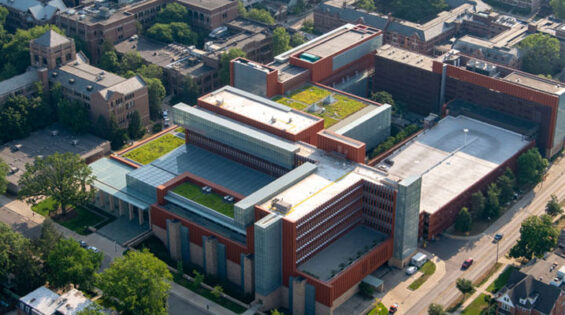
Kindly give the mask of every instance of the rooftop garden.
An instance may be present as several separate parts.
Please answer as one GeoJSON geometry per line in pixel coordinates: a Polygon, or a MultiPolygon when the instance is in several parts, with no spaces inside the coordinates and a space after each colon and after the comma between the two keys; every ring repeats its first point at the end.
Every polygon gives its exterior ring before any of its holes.
{"type": "Polygon", "coordinates": [[[327,128],[335,124],[341,120],[367,106],[366,104],[353,98],[315,86],[309,85],[294,92],[287,97],[278,97],[274,99],[277,102],[295,109],[304,111],[324,119],[324,127],[327,128]]]}
{"type": "Polygon", "coordinates": [[[222,214],[232,218],[234,217],[234,213],[233,204],[225,202],[223,199],[223,197],[213,192],[209,193],[204,193],[201,191],[201,187],[190,182],[186,182],[174,188],[172,191],[184,197],[200,204],[216,211],[222,214]]]}
{"type": "Polygon", "coordinates": [[[124,157],[144,165],[148,164],[169,152],[185,143],[186,141],[172,134],[168,133],[164,135],[146,143],[132,150],[127,152],[123,155],[124,157]]]}

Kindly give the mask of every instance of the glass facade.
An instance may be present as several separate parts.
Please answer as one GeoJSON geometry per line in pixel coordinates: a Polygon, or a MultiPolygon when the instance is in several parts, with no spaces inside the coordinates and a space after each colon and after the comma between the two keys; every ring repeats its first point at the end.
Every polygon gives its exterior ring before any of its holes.
{"type": "Polygon", "coordinates": [[[402,260],[412,254],[417,248],[418,239],[419,221],[420,196],[421,188],[421,177],[417,176],[411,176],[401,181],[398,186],[395,220],[394,243],[393,257],[399,260],[402,260]]]}
{"type": "Polygon", "coordinates": [[[271,214],[258,221],[255,225],[254,231],[255,261],[255,289],[257,293],[266,296],[282,285],[282,218],[275,214],[271,214]]]}

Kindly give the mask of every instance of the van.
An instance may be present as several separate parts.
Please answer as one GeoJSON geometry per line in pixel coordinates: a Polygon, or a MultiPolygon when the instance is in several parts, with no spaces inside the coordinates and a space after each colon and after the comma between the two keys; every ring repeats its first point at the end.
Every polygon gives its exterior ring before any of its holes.
{"type": "Polygon", "coordinates": [[[424,254],[420,252],[417,252],[411,259],[411,265],[415,266],[419,268],[426,263],[428,259],[427,255],[424,254]]]}

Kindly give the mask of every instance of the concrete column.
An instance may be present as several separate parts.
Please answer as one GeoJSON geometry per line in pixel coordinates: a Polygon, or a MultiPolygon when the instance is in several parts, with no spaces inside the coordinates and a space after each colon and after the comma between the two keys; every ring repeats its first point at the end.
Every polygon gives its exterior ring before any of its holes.
{"type": "Polygon", "coordinates": [[[129,212],[129,219],[130,221],[133,220],[134,213],[133,210],[133,206],[132,204],[128,204],[129,212]]]}
{"type": "Polygon", "coordinates": [[[113,213],[115,211],[114,208],[114,197],[108,194],[109,202],[109,208],[110,206],[109,212],[113,213]]]}
{"type": "Polygon", "coordinates": [[[151,215],[151,207],[149,207],[147,211],[148,213],[148,223],[150,230],[152,226],[151,215]]]}
{"type": "Polygon", "coordinates": [[[205,248],[204,252],[206,256],[205,259],[206,264],[205,269],[207,274],[216,276],[218,268],[217,257],[217,239],[214,237],[207,237],[204,244],[205,248]]]}
{"type": "Polygon", "coordinates": [[[106,206],[105,199],[107,195],[108,194],[102,191],[99,191],[99,195],[100,199],[99,206],[101,209],[106,209],[107,211],[106,206]]]}
{"type": "Polygon", "coordinates": [[[305,298],[306,290],[305,290],[307,282],[306,279],[300,278],[293,278],[292,297],[293,304],[291,307],[294,315],[300,315],[305,313],[305,298]]]}
{"type": "Polygon", "coordinates": [[[179,220],[174,220],[169,222],[168,227],[168,232],[167,230],[168,235],[169,253],[172,259],[176,261],[182,259],[181,252],[181,238],[180,240],[181,235],[180,230],[181,224],[179,220]]]}
{"type": "Polygon", "coordinates": [[[118,206],[118,212],[119,216],[123,215],[124,209],[124,200],[123,202],[120,198],[118,206]]]}
{"type": "Polygon", "coordinates": [[[254,277],[253,260],[250,255],[242,255],[244,259],[241,259],[241,263],[243,268],[244,275],[243,276],[244,282],[243,286],[245,294],[249,294],[253,293],[254,289],[254,277]]]}
{"type": "Polygon", "coordinates": [[[144,221],[143,210],[144,209],[138,208],[138,217],[139,225],[143,225],[144,221]]]}

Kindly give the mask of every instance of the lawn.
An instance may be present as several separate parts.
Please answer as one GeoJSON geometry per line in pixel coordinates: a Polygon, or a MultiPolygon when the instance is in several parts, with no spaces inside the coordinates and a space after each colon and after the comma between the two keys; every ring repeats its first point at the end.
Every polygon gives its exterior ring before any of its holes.
{"type": "Polygon", "coordinates": [[[291,95],[290,98],[295,100],[301,102],[308,104],[312,104],[321,100],[330,95],[331,93],[329,90],[323,89],[316,86],[307,86],[299,90],[291,95]]]}
{"type": "Polygon", "coordinates": [[[473,285],[476,287],[480,287],[481,286],[499,269],[502,265],[502,263],[498,262],[494,265],[485,273],[483,275],[481,278],[477,279],[473,285]]]}
{"type": "Polygon", "coordinates": [[[512,272],[516,268],[512,266],[508,266],[499,276],[499,277],[490,284],[486,289],[488,292],[495,293],[501,289],[507,282],[512,272]]]}
{"type": "Polygon", "coordinates": [[[415,290],[419,288],[436,270],[436,264],[431,261],[427,261],[420,269],[420,270],[423,274],[417,279],[410,284],[408,288],[411,290],[415,290]]]}
{"type": "Polygon", "coordinates": [[[57,202],[53,199],[48,197],[30,208],[35,212],[43,216],[48,216],[49,212],[55,210],[54,208],[58,206],[57,202]]]}
{"type": "Polygon", "coordinates": [[[461,315],[480,315],[484,309],[486,309],[489,305],[485,298],[489,297],[485,294],[480,294],[477,298],[462,311],[461,315]]]}
{"type": "Polygon", "coordinates": [[[55,221],[65,227],[78,233],[82,235],[86,235],[90,233],[88,229],[89,226],[94,226],[103,221],[105,218],[80,206],[78,206],[71,212],[63,216],[59,216],[55,218],[55,221]]]}
{"type": "Polygon", "coordinates": [[[186,182],[174,188],[172,191],[178,194],[214,210],[222,214],[232,218],[234,217],[234,212],[233,205],[224,201],[222,196],[212,192],[210,193],[201,193],[201,187],[190,182],[186,182]]]}
{"type": "Polygon", "coordinates": [[[185,129],[186,128],[180,127],[179,127],[174,130],[174,131],[178,133],[184,133],[185,129]]]}
{"type": "Polygon", "coordinates": [[[129,151],[123,155],[124,157],[140,163],[144,165],[149,163],[155,160],[169,152],[185,143],[186,141],[169,133],[165,135],[153,140],[148,142],[133,150],[129,151]]]}
{"type": "Polygon", "coordinates": [[[389,314],[388,310],[384,304],[380,303],[377,306],[367,313],[367,315],[387,315],[389,314]]]}
{"type": "Polygon", "coordinates": [[[339,121],[367,106],[366,104],[350,97],[336,93],[314,86],[309,86],[294,93],[288,97],[280,97],[273,99],[275,101],[298,110],[303,110],[310,105],[320,101],[329,95],[333,95],[335,102],[331,104],[325,105],[322,107],[326,110],[322,113],[311,113],[324,119],[324,127],[327,128],[333,125],[339,121]]]}

